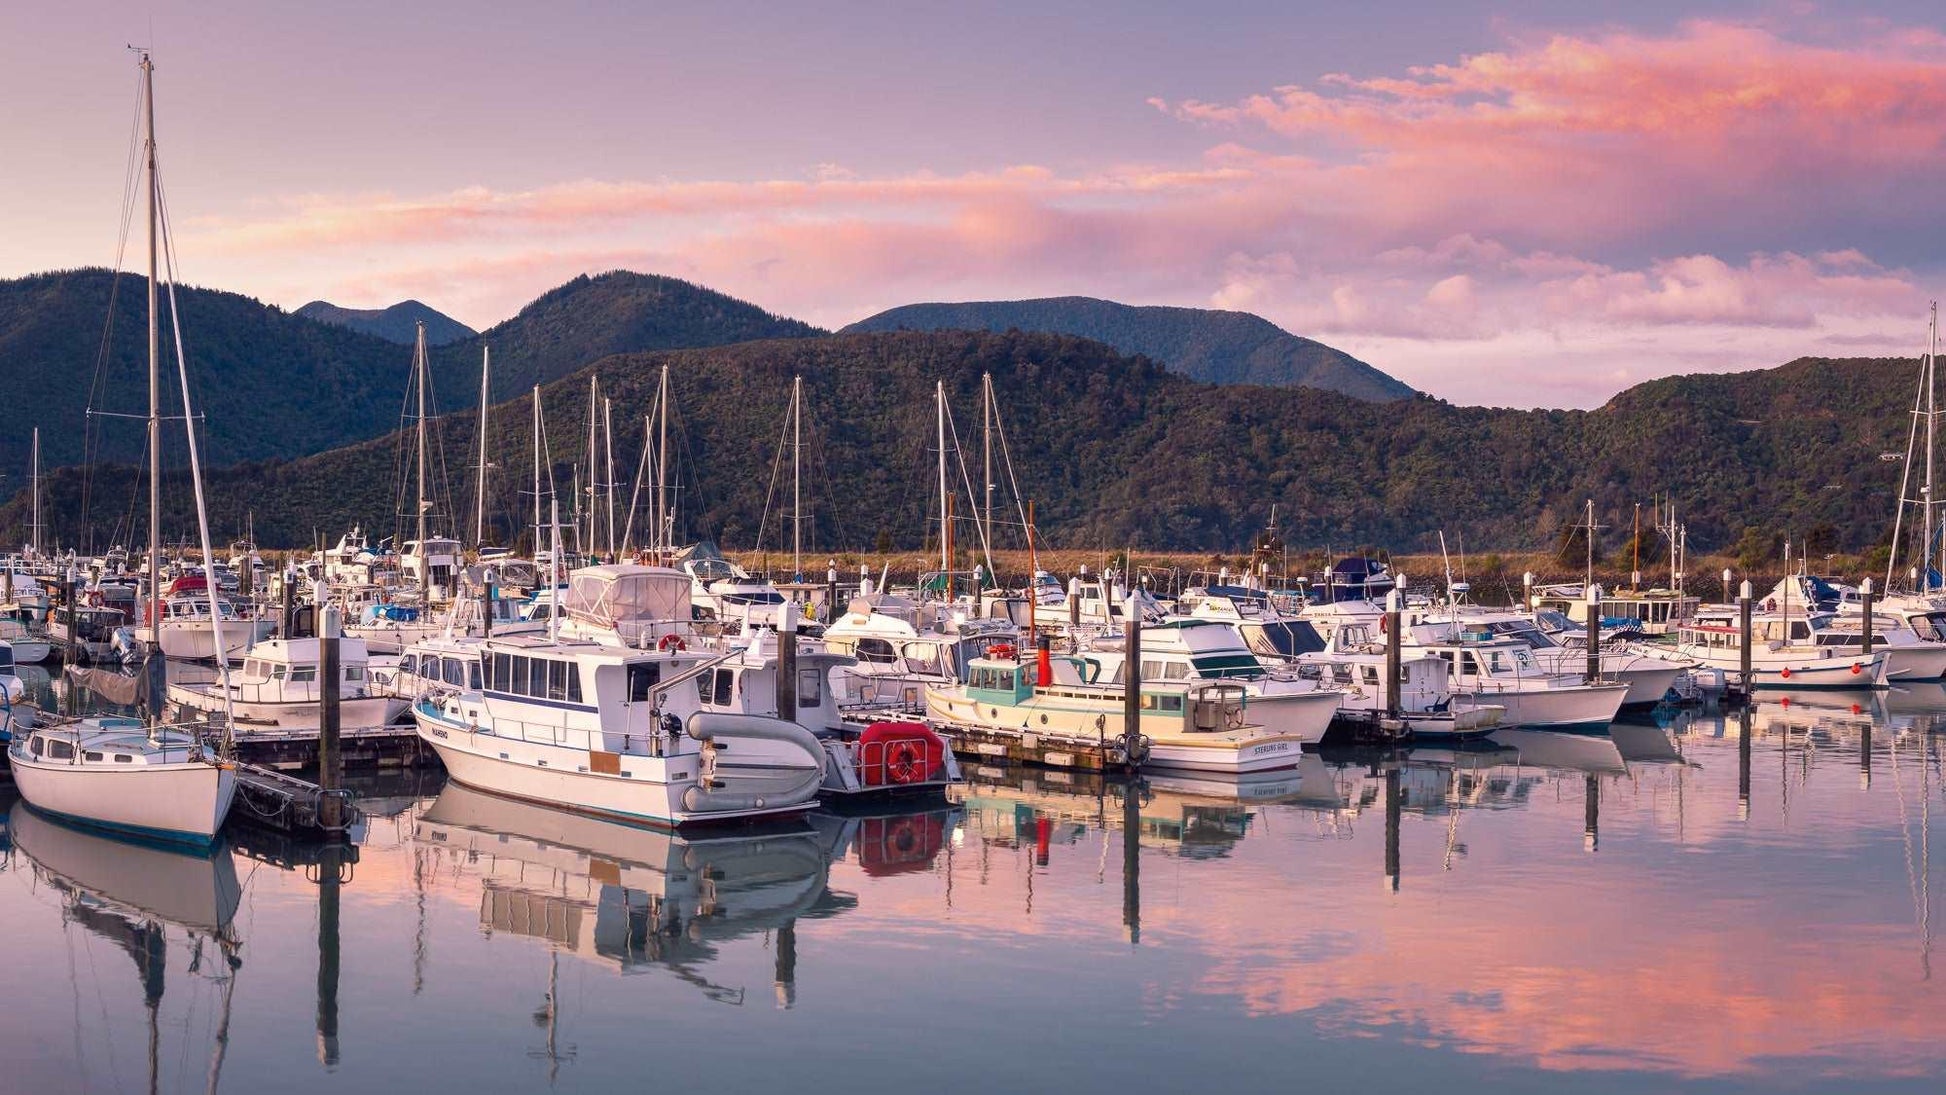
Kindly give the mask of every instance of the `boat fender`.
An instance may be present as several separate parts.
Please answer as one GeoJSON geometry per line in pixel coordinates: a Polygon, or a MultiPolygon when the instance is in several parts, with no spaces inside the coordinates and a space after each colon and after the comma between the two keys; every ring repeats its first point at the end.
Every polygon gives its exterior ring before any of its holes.
{"type": "Polygon", "coordinates": [[[657,650],[665,652],[675,650],[679,651],[687,649],[687,642],[679,635],[671,633],[663,636],[657,641],[657,650]]]}
{"type": "Polygon", "coordinates": [[[1863,669],[1862,665],[1859,663],[1853,663],[1850,670],[1851,674],[1855,676],[1861,674],[1863,669]]]}
{"type": "Polygon", "coordinates": [[[1390,625],[1390,613],[1380,616],[1379,624],[1381,633],[1388,634],[1390,625]]]}
{"type": "Polygon", "coordinates": [[[1780,674],[1783,679],[1789,679],[1793,673],[1789,667],[1784,667],[1780,674]]]}

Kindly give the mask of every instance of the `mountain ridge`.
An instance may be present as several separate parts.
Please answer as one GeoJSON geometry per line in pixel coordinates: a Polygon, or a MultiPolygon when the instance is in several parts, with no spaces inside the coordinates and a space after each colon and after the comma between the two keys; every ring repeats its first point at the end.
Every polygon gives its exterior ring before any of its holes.
{"type": "Polygon", "coordinates": [[[381,309],[355,309],[342,307],[323,300],[314,300],[295,310],[293,314],[318,322],[337,325],[364,332],[397,344],[414,345],[417,323],[425,323],[428,345],[434,347],[474,337],[479,332],[417,300],[406,300],[381,309]]]}
{"type": "Polygon", "coordinates": [[[1134,306],[1084,295],[1004,301],[910,304],[890,309],[843,328],[843,334],[873,331],[961,329],[1000,332],[1012,329],[1095,339],[1128,354],[1142,354],[1194,379],[1221,384],[1308,387],[1334,391],[1375,402],[1408,398],[1418,393],[1378,369],[1328,345],[1286,331],[1260,316],[1248,312],[1166,306],[1134,306]]]}

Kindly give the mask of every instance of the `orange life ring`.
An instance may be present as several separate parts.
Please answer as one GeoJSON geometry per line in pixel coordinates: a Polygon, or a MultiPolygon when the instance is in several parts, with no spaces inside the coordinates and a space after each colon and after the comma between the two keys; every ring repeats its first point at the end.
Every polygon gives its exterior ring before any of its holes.
{"type": "Polygon", "coordinates": [[[1017,649],[1012,643],[997,643],[987,646],[986,653],[987,657],[1002,660],[1013,659],[1017,657],[1017,649]]]}
{"type": "Polygon", "coordinates": [[[679,635],[671,633],[661,637],[657,644],[657,650],[665,652],[675,650],[679,651],[687,649],[686,641],[679,635]]]}
{"type": "Polygon", "coordinates": [[[901,739],[888,744],[885,763],[886,777],[890,783],[907,784],[923,781],[925,773],[923,742],[916,739],[901,739]]]}

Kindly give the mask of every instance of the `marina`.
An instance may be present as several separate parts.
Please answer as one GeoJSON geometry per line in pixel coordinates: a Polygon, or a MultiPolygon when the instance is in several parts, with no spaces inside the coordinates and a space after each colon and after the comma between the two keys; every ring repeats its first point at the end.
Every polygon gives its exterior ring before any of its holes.
{"type": "Polygon", "coordinates": [[[1946,157],[1946,23],[1915,5],[1588,13],[1561,0],[1405,12],[1350,6],[908,6],[473,5],[197,18],[116,3],[0,15],[8,196],[0,211],[0,721],[0,1093],[976,1092],[1935,1093],[1946,1079],[1946,990],[1936,975],[1932,835],[1946,813],[1946,480],[1941,431],[1937,169],[1946,157]]]}

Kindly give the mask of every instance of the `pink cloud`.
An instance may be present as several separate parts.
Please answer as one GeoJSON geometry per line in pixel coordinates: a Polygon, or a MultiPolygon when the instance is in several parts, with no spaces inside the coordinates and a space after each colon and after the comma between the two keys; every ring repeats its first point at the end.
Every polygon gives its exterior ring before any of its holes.
{"type": "Polygon", "coordinates": [[[1448,398],[1599,404],[1620,384],[1665,372],[1762,366],[1846,345],[1906,346],[1924,304],[1923,277],[1892,256],[1940,229],[1933,180],[1946,164],[1946,71],[1936,34],[1873,27],[1842,45],[1803,43],[1772,29],[1702,21],[1661,36],[1624,32],[1546,38],[1397,74],[1345,75],[1227,103],[1151,101],[1173,116],[1222,131],[1224,139],[1190,162],[1106,164],[1073,171],[1028,164],[945,176],[921,170],[876,176],[822,163],[801,178],[738,180],[582,180],[518,191],[476,187],[435,195],[305,195],[194,225],[189,253],[214,255],[291,304],[328,292],[354,305],[419,295],[485,327],[565,277],[621,266],[684,276],[829,327],[908,301],[1074,294],[1253,310],[1298,333],[1322,337],[1448,398]]]}

